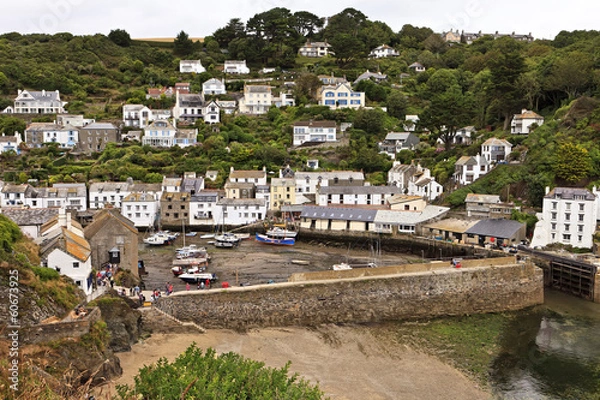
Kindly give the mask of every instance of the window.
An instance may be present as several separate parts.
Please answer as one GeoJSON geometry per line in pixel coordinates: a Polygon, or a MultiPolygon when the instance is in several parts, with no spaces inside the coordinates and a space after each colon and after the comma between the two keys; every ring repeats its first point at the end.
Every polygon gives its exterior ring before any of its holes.
{"type": "Polygon", "coordinates": [[[555,202],[552,202],[552,209],[555,210],[557,209],[557,204],[559,203],[555,202]]]}
{"type": "Polygon", "coordinates": [[[578,225],[578,232],[583,232],[584,226],[582,225],[578,225]]]}
{"type": "Polygon", "coordinates": [[[584,220],[584,216],[583,214],[579,214],[578,217],[579,222],[583,222],[584,220]]]}
{"type": "Polygon", "coordinates": [[[556,212],[552,212],[551,214],[551,218],[552,220],[556,220],[557,216],[557,213],[556,212]]]}
{"type": "Polygon", "coordinates": [[[571,203],[566,203],[566,210],[570,210],[571,208],[571,203]]]}
{"type": "Polygon", "coordinates": [[[566,241],[570,241],[571,237],[571,235],[569,234],[563,234],[563,240],[566,241]]]}
{"type": "Polygon", "coordinates": [[[584,211],[585,205],[586,204],[580,203],[579,206],[579,211],[584,211]]]}
{"type": "Polygon", "coordinates": [[[570,221],[570,215],[572,214],[568,213],[565,213],[565,219],[566,221],[570,221]]]}
{"type": "Polygon", "coordinates": [[[566,224],[564,225],[564,229],[567,233],[570,229],[570,225],[569,224],[566,224]]]}
{"type": "Polygon", "coordinates": [[[79,268],[80,264],[79,266],[79,262],[73,262],[73,268],[79,268]]]}
{"type": "Polygon", "coordinates": [[[556,230],[557,225],[556,223],[552,223],[551,225],[551,229],[554,230],[556,230]]]}

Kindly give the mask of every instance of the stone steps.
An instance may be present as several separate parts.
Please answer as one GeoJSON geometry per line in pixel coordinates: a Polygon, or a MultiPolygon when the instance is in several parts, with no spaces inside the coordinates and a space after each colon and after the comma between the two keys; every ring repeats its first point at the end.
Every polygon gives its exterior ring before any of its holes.
{"type": "Polygon", "coordinates": [[[193,322],[188,322],[182,321],[155,307],[142,307],[137,309],[142,311],[144,320],[151,326],[148,327],[154,331],[160,331],[160,333],[189,333],[190,331],[202,333],[206,333],[206,329],[193,322]]]}

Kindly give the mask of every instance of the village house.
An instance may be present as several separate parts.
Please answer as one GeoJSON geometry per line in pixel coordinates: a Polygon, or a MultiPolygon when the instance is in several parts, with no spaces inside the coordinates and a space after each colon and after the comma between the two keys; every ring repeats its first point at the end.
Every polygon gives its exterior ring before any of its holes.
{"type": "Polygon", "coordinates": [[[383,142],[378,143],[379,152],[387,155],[394,160],[396,158],[396,154],[403,150],[415,150],[416,146],[420,143],[419,137],[415,134],[411,132],[389,132],[386,136],[383,142]]]}
{"type": "Polygon", "coordinates": [[[115,143],[119,142],[120,132],[118,128],[111,123],[99,122],[94,122],[79,128],[77,149],[87,154],[91,154],[93,152],[99,152],[103,151],[108,143],[115,143]]]}
{"type": "Polygon", "coordinates": [[[326,42],[307,42],[302,46],[300,47],[299,52],[300,55],[306,57],[317,57],[315,58],[323,57],[334,54],[331,50],[331,45],[326,42]]]}
{"type": "Polygon", "coordinates": [[[243,114],[266,114],[272,105],[272,87],[268,85],[244,85],[244,96],[239,99],[239,112],[243,114]]]}
{"type": "Polygon", "coordinates": [[[397,194],[401,194],[401,190],[397,187],[393,186],[322,186],[317,189],[316,205],[320,206],[339,205],[372,205],[385,206],[387,200],[397,194]]]}
{"type": "Polygon", "coordinates": [[[198,74],[206,71],[204,67],[202,66],[201,61],[202,60],[180,60],[179,68],[179,72],[182,73],[194,73],[198,74]]]}
{"type": "Polygon", "coordinates": [[[91,253],[92,265],[97,268],[103,267],[108,264],[130,271],[134,276],[138,277],[138,231],[133,222],[120,214],[119,210],[111,209],[104,209],[94,215],[92,223],[85,227],[84,231],[84,235],[91,248],[91,253]]]}
{"type": "Polygon", "coordinates": [[[181,226],[189,221],[190,211],[189,213],[191,194],[184,192],[163,192],[160,201],[160,224],[164,226],[181,226]]]}
{"type": "Polygon", "coordinates": [[[408,182],[408,187],[407,194],[421,197],[430,201],[434,200],[443,193],[444,189],[442,185],[438,183],[432,175],[430,169],[424,168],[417,164],[417,169],[409,179],[408,182]]]}
{"type": "Polygon", "coordinates": [[[78,128],[80,128],[90,124],[96,122],[96,120],[91,118],[84,118],[84,115],[80,114],[57,114],[55,123],[61,126],[65,126],[69,125],[78,128]]]}
{"type": "Polygon", "coordinates": [[[215,211],[218,202],[223,196],[222,192],[215,190],[201,190],[191,195],[190,206],[190,217],[189,226],[213,226],[217,225],[217,221],[215,219],[215,211]]]}
{"type": "Polygon", "coordinates": [[[45,91],[47,90],[38,91],[18,90],[18,94],[14,101],[14,107],[13,112],[16,114],[57,114],[66,113],[64,107],[67,103],[61,101],[59,91],[45,91]]]}
{"type": "Polygon", "coordinates": [[[215,95],[223,95],[227,93],[225,83],[225,81],[214,78],[212,78],[202,83],[202,92],[204,96],[215,95]]]}
{"type": "Polygon", "coordinates": [[[370,80],[376,83],[381,83],[387,81],[388,78],[387,75],[379,73],[380,72],[370,72],[368,69],[367,71],[358,76],[354,82],[352,83],[355,85],[361,81],[364,80],[370,80]]]}
{"type": "Polygon", "coordinates": [[[458,29],[454,31],[454,30],[451,29],[450,31],[442,33],[441,35],[442,39],[446,42],[455,43],[460,43],[461,41],[462,36],[458,29]]]}
{"type": "Polygon", "coordinates": [[[29,124],[25,130],[25,142],[29,148],[40,148],[45,144],[56,143],[62,149],[73,149],[79,142],[79,129],[70,125],[63,126],[50,123],[39,123],[35,122],[29,124]]]}
{"type": "Polygon", "coordinates": [[[321,88],[319,96],[319,105],[326,106],[333,110],[341,108],[348,108],[357,109],[365,106],[365,92],[355,92],[348,83],[340,83],[340,84],[333,86],[328,85],[321,88]]]}
{"type": "Polygon", "coordinates": [[[584,188],[557,187],[551,190],[548,186],[543,201],[543,207],[542,212],[537,214],[538,221],[536,225],[531,243],[532,247],[543,247],[555,243],[572,246],[578,248],[592,248],[594,244],[593,236],[596,230],[598,204],[598,198],[595,194],[584,188]]]}
{"type": "Polygon", "coordinates": [[[136,228],[146,228],[150,229],[156,226],[158,221],[159,213],[161,192],[133,192],[122,198],[120,211],[122,215],[131,221],[136,228]]]}
{"type": "Polygon", "coordinates": [[[332,72],[331,75],[318,75],[318,79],[322,82],[323,85],[331,85],[335,86],[339,84],[345,83],[349,83],[345,77],[335,77],[332,72]]]}
{"type": "Polygon", "coordinates": [[[72,279],[77,286],[87,295],[91,294],[93,290],[93,283],[94,277],[92,273],[91,246],[84,236],[83,230],[80,224],[71,220],[71,214],[62,209],[60,213],[41,227],[41,235],[35,242],[40,245],[40,250],[41,266],[56,270],[60,274],[66,276],[72,279]]]}
{"type": "Polygon", "coordinates": [[[536,113],[532,111],[523,108],[521,114],[515,114],[511,121],[511,134],[529,134],[531,131],[533,126],[541,126],[544,122],[544,118],[536,113]]]}
{"type": "Polygon", "coordinates": [[[230,168],[230,173],[228,179],[231,183],[252,183],[256,185],[267,185],[267,174],[266,167],[263,167],[262,170],[235,170],[232,165],[230,168]]]}
{"type": "Polygon", "coordinates": [[[0,137],[0,153],[3,153],[11,151],[17,154],[17,155],[21,154],[20,146],[22,142],[20,134],[16,131],[14,135],[7,135],[6,136],[4,132],[0,137]]]}
{"type": "Polygon", "coordinates": [[[264,219],[267,212],[267,206],[264,199],[254,198],[221,198],[214,209],[215,215],[215,225],[236,226],[247,225],[264,219]]]}
{"type": "Polygon", "coordinates": [[[383,44],[374,49],[369,53],[369,57],[372,58],[380,58],[395,57],[399,55],[398,51],[386,44],[383,44]]]}
{"type": "Polygon", "coordinates": [[[154,147],[164,147],[166,148],[175,146],[175,137],[178,130],[168,121],[162,120],[152,121],[152,123],[144,128],[144,135],[142,138],[142,145],[148,145],[154,147]]]}
{"type": "Polygon", "coordinates": [[[406,115],[405,118],[405,122],[404,120],[403,127],[404,131],[410,132],[414,132],[417,128],[419,121],[419,116],[417,115],[406,115]]]}
{"type": "Polygon", "coordinates": [[[507,161],[512,149],[512,144],[504,139],[500,139],[493,137],[484,142],[481,147],[481,154],[488,162],[493,163],[503,162],[507,161]]]}
{"type": "Polygon", "coordinates": [[[175,91],[173,87],[158,87],[156,88],[148,88],[147,90],[146,99],[159,99],[163,96],[168,97],[172,97],[175,95],[175,91]]]}
{"type": "MultiPolygon", "coordinates": [[[[1,192],[0,205],[2,209],[12,207],[16,208],[31,207],[31,199],[37,194],[32,186],[28,184],[21,184],[17,185],[9,184],[2,185],[1,192]]],[[[41,203],[39,207],[32,207],[35,208],[41,208],[41,203]]]]}
{"type": "Polygon", "coordinates": [[[521,209],[513,203],[503,203],[500,199],[500,195],[488,195],[484,194],[468,193],[465,199],[465,206],[468,217],[492,219],[510,219],[512,215],[513,210],[519,211],[521,209]]]}
{"type": "Polygon", "coordinates": [[[488,173],[491,169],[491,164],[483,157],[478,154],[475,156],[462,156],[455,164],[455,168],[454,179],[455,183],[462,185],[467,185],[472,183],[480,177],[488,173]]]}
{"type": "Polygon", "coordinates": [[[68,210],[72,210],[83,211],[87,210],[88,198],[86,183],[55,183],[50,187],[35,188],[36,197],[31,199],[30,202],[32,208],[50,208],[55,207],[64,208],[68,210]]]}
{"type": "Polygon", "coordinates": [[[223,72],[227,74],[250,74],[250,69],[246,65],[246,60],[226,60],[224,63],[224,67],[223,72]]]}
{"type": "Polygon", "coordinates": [[[334,121],[318,121],[311,120],[307,121],[300,121],[293,124],[293,146],[299,146],[307,142],[313,143],[316,142],[335,142],[337,139],[336,132],[337,134],[337,123],[334,121]]]}
{"type": "Polygon", "coordinates": [[[318,187],[331,186],[363,186],[365,179],[363,172],[345,171],[337,171],[307,172],[296,172],[294,177],[296,181],[297,194],[316,196],[318,187]]]}
{"type": "Polygon", "coordinates": [[[230,115],[234,114],[237,109],[237,102],[234,100],[217,100],[215,101],[219,108],[221,110],[225,113],[224,114],[230,115]]]}
{"type": "Polygon", "coordinates": [[[418,73],[425,72],[426,70],[425,66],[418,62],[414,62],[408,66],[409,71],[412,71],[418,73]]]}
{"type": "Polygon", "coordinates": [[[290,92],[285,92],[281,91],[279,95],[272,98],[272,104],[276,106],[277,108],[286,107],[291,107],[295,106],[295,100],[293,94],[290,92]]]}
{"type": "Polygon", "coordinates": [[[58,215],[60,209],[56,208],[48,209],[49,208],[41,209],[19,208],[3,208],[0,212],[3,214],[14,222],[26,236],[32,239],[36,239],[41,236],[41,229],[43,225],[58,215]]]}
{"type": "Polygon", "coordinates": [[[181,94],[177,91],[176,98],[176,103],[173,109],[172,114],[176,121],[184,121],[187,123],[192,124],[201,118],[206,123],[216,123],[220,122],[219,107],[215,101],[205,102],[204,98],[202,94],[181,94]]]}
{"type": "Polygon", "coordinates": [[[279,211],[283,205],[291,205],[296,204],[296,184],[295,180],[292,176],[291,178],[272,178],[270,185],[270,199],[269,210],[279,211]]]}
{"type": "Polygon", "coordinates": [[[194,128],[192,129],[178,129],[174,137],[173,145],[178,147],[183,148],[191,146],[195,146],[197,144],[198,128],[194,128]]]}
{"type": "Polygon", "coordinates": [[[144,128],[150,124],[154,119],[152,110],[145,106],[140,104],[124,104],[123,107],[123,122],[125,127],[129,127],[144,128]]]}
{"type": "Polygon", "coordinates": [[[181,94],[189,94],[191,91],[191,86],[190,82],[176,82],[174,88],[174,94],[178,92],[181,94]]]}
{"type": "Polygon", "coordinates": [[[468,145],[472,144],[474,138],[477,132],[474,126],[467,126],[461,128],[457,130],[453,138],[452,139],[451,143],[455,145],[468,145]]]}
{"type": "Polygon", "coordinates": [[[135,183],[132,178],[128,178],[125,182],[92,182],[89,186],[89,205],[91,209],[114,208],[121,208],[123,200],[133,193],[141,193],[160,194],[161,190],[160,184],[135,183]]]}

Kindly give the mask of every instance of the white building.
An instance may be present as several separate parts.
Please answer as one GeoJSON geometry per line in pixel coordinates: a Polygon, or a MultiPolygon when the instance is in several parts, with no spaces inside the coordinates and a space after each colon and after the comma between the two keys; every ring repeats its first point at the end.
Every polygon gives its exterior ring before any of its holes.
{"type": "Polygon", "coordinates": [[[261,170],[235,170],[233,166],[231,166],[228,181],[232,183],[251,183],[256,186],[261,185],[267,185],[267,177],[266,166],[261,170]]]}
{"type": "Polygon", "coordinates": [[[150,193],[142,192],[129,193],[125,198],[122,199],[121,208],[121,214],[133,222],[135,227],[140,227],[147,228],[154,227],[160,213],[159,209],[160,205],[160,198],[161,192],[150,193]]]}
{"type": "Polygon", "coordinates": [[[314,172],[296,172],[294,178],[296,181],[296,188],[297,194],[307,195],[308,194],[317,195],[317,187],[332,186],[363,186],[365,177],[363,172],[346,171],[314,172]]]}
{"type": "Polygon", "coordinates": [[[175,138],[177,130],[169,121],[161,120],[157,120],[144,128],[144,135],[142,138],[142,145],[148,145],[154,147],[173,147],[175,144],[175,138]]]}
{"type": "Polygon", "coordinates": [[[398,51],[386,44],[384,44],[374,49],[369,53],[369,57],[374,58],[378,58],[395,57],[399,55],[398,51]]]}
{"type": "Polygon", "coordinates": [[[224,64],[224,73],[229,74],[248,74],[250,73],[250,69],[246,66],[246,60],[226,60],[224,64]]]}
{"type": "Polygon", "coordinates": [[[268,112],[273,103],[272,92],[272,87],[268,85],[244,85],[244,96],[239,101],[239,112],[243,114],[264,114],[268,112]]]}
{"type": "Polygon", "coordinates": [[[132,193],[144,193],[157,194],[159,198],[161,193],[161,188],[160,184],[134,183],[132,179],[128,178],[126,182],[91,182],[89,188],[89,207],[93,209],[100,209],[109,207],[116,208],[121,208],[123,200],[132,193]]]}
{"type": "Polygon", "coordinates": [[[205,72],[205,68],[201,65],[201,60],[180,60],[180,64],[179,67],[180,73],[200,73],[205,72]]]}
{"type": "Polygon", "coordinates": [[[543,247],[553,243],[558,243],[579,248],[593,248],[593,236],[596,230],[598,202],[598,198],[589,190],[582,188],[568,188],[558,187],[551,190],[546,189],[546,194],[543,200],[543,211],[539,214],[531,244],[534,247],[539,246],[543,247]]]}
{"type": "Polygon", "coordinates": [[[16,131],[14,135],[7,135],[6,136],[4,132],[0,137],[0,153],[11,151],[15,152],[17,154],[21,154],[20,145],[22,142],[20,134],[16,131]]]}
{"type": "Polygon", "coordinates": [[[222,196],[218,191],[212,190],[202,190],[192,195],[190,199],[189,210],[190,219],[189,224],[191,226],[215,226],[222,222],[215,219],[217,204],[222,197],[222,196]]]}
{"type": "Polygon", "coordinates": [[[499,139],[494,137],[487,140],[482,144],[481,149],[481,154],[488,162],[493,163],[507,161],[512,149],[512,144],[504,139],[499,139]]]}
{"type": "Polygon", "coordinates": [[[323,57],[334,54],[331,50],[331,45],[326,42],[306,42],[299,50],[299,55],[307,57],[323,57]]]}
{"type": "Polygon", "coordinates": [[[96,119],[90,119],[84,118],[83,114],[62,114],[56,116],[56,124],[59,125],[64,126],[68,125],[79,128],[96,122],[96,119]]]}
{"type": "Polygon", "coordinates": [[[123,121],[125,127],[129,127],[144,128],[150,124],[154,119],[152,110],[145,106],[140,104],[125,104],[123,107],[123,121]]]}
{"type": "Polygon", "coordinates": [[[61,126],[61,125],[46,123],[32,123],[25,129],[25,143],[31,148],[40,148],[43,144],[56,143],[61,149],[73,149],[79,142],[79,132],[76,127],[69,125],[61,126]]]}
{"type": "Polygon", "coordinates": [[[387,200],[396,195],[402,194],[402,192],[398,187],[392,186],[322,186],[317,189],[316,203],[318,206],[339,205],[374,205],[385,206],[387,200]]]}
{"type": "Polygon", "coordinates": [[[543,117],[532,111],[523,108],[521,114],[515,114],[511,122],[511,134],[526,134],[530,133],[530,129],[533,124],[538,126],[543,125],[544,121],[543,117]]]}
{"type": "Polygon", "coordinates": [[[335,86],[322,86],[320,94],[319,105],[327,106],[333,110],[340,108],[350,108],[357,109],[365,106],[365,92],[355,92],[351,87],[349,83],[342,83],[335,86]]]}
{"type": "Polygon", "coordinates": [[[227,93],[226,88],[225,81],[214,78],[211,78],[203,83],[202,88],[202,92],[204,96],[211,95],[222,95],[227,93]]]}
{"type": "MultiPolygon", "coordinates": [[[[37,194],[32,186],[28,184],[13,185],[11,184],[5,184],[1,189],[0,204],[1,208],[21,208],[26,207],[32,208],[31,199],[37,194]]],[[[35,208],[41,208],[41,202],[39,207],[32,207],[35,208]]]]}
{"type": "Polygon", "coordinates": [[[250,224],[262,220],[266,217],[267,205],[264,199],[254,198],[243,198],[239,199],[223,198],[218,201],[216,206],[214,209],[214,220],[218,226],[219,223],[228,226],[237,226],[250,224]]]}
{"type": "Polygon", "coordinates": [[[433,222],[443,218],[447,214],[450,209],[446,207],[442,207],[427,205],[423,208],[415,211],[411,210],[407,211],[401,210],[378,210],[372,227],[372,231],[380,233],[393,234],[397,233],[406,234],[422,234],[422,226],[427,223],[433,222]]]}
{"type": "Polygon", "coordinates": [[[454,179],[457,184],[466,185],[471,184],[480,177],[488,173],[491,169],[491,164],[483,157],[478,154],[475,156],[462,156],[455,164],[455,168],[454,179]]]}
{"type": "Polygon", "coordinates": [[[58,114],[66,112],[64,107],[67,103],[61,101],[59,91],[45,91],[47,90],[38,91],[18,90],[18,94],[14,102],[14,113],[19,114],[58,114]]]}
{"type": "Polygon", "coordinates": [[[337,134],[337,123],[334,121],[316,121],[311,120],[307,121],[300,121],[293,124],[293,146],[299,146],[306,142],[335,142],[337,139],[336,132],[337,134]]]}

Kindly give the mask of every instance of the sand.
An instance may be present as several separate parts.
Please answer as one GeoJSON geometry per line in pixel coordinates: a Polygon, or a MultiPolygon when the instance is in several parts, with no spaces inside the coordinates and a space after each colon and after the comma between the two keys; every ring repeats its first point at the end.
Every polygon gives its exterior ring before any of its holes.
{"type": "MultiPolygon", "coordinates": [[[[286,328],[254,330],[243,334],[227,330],[210,330],[203,334],[154,334],[148,339],[133,346],[133,351],[126,353],[118,353],[124,373],[114,384],[132,384],[139,368],[154,362],[163,357],[172,360],[194,342],[201,348],[212,347],[219,353],[232,351],[252,359],[264,362],[267,366],[280,368],[291,360],[290,371],[299,375],[320,387],[330,399],[340,400],[367,399],[373,400],[388,399],[421,400],[456,399],[467,400],[488,399],[492,397],[457,370],[428,355],[422,354],[402,345],[394,345],[373,337],[368,327],[327,325],[316,328],[286,328]]],[[[97,392],[97,399],[108,399],[115,394],[113,386],[108,386],[97,392]]]]}

